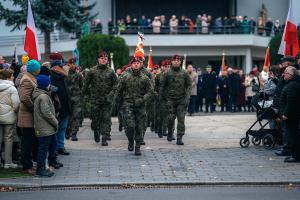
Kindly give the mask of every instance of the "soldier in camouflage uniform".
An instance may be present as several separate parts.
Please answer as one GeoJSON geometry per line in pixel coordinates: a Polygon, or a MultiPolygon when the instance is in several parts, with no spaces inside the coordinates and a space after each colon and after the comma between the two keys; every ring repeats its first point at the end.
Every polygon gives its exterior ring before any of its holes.
{"type": "Polygon", "coordinates": [[[167,113],[166,102],[161,98],[159,94],[160,94],[161,79],[164,73],[169,70],[171,64],[170,60],[165,60],[163,61],[162,61],[160,70],[156,76],[155,79],[155,92],[157,99],[156,97],[155,115],[155,119],[156,131],[158,135],[158,137],[163,138],[161,137],[166,136],[167,124],[167,113]]]}
{"type": "Polygon", "coordinates": [[[102,135],[102,146],[106,146],[108,145],[107,141],[110,140],[111,124],[111,114],[113,95],[114,90],[117,82],[117,78],[114,72],[108,65],[108,54],[103,51],[98,54],[98,65],[90,69],[86,76],[83,92],[87,94],[90,85],[91,113],[91,127],[94,132],[94,136],[95,142],[100,143],[100,135],[102,135]]]}
{"type": "Polygon", "coordinates": [[[67,77],[67,83],[69,90],[70,94],[71,112],[70,118],[69,120],[68,131],[71,135],[72,137],[72,141],[78,141],[77,134],[78,131],[81,124],[82,114],[82,96],[83,80],[83,76],[77,71],[77,67],[75,63],[77,59],[71,58],[68,61],[69,68],[70,67],[68,76],[67,77]]]}
{"type": "Polygon", "coordinates": [[[163,74],[161,82],[160,91],[160,95],[163,101],[165,101],[167,106],[168,112],[168,132],[167,139],[170,143],[173,137],[175,126],[175,120],[177,117],[177,140],[176,145],[184,145],[182,138],[185,132],[185,116],[191,92],[191,79],[187,72],[181,68],[181,59],[178,55],[174,55],[171,62],[172,62],[171,69],[163,74]]]}
{"type": "Polygon", "coordinates": [[[123,122],[125,127],[125,131],[129,142],[128,146],[128,150],[131,151],[135,150],[135,155],[141,155],[140,146],[143,139],[144,126],[146,119],[146,114],[145,105],[148,100],[153,93],[153,89],[151,84],[149,78],[141,72],[142,64],[142,60],[139,58],[134,58],[132,62],[131,69],[128,69],[122,77],[119,82],[116,90],[115,97],[117,102],[122,98],[122,108],[123,122]],[[135,148],[134,147],[134,140],[135,142],[135,148]]]}
{"type": "MultiPolygon", "coordinates": [[[[144,127],[143,136],[143,142],[142,140],[141,145],[145,145],[144,137],[146,132],[146,130],[149,125],[149,116],[151,119],[150,114],[151,116],[152,103],[148,103],[154,98],[152,95],[150,98],[149,96],[149,100],[150,101],[146,102],[146,118],[144,127]]],[[[143,75],[147,76],[150,80],[150,82],[153,88],[154,83],[153,82],[153,78],[151,72],[149,72],[147,68],[144,67],[143,62],[141,62],[141,67],[140,71],[143,75]]],[[[142,58],[141,61],[143,61],[142,58]]]]}

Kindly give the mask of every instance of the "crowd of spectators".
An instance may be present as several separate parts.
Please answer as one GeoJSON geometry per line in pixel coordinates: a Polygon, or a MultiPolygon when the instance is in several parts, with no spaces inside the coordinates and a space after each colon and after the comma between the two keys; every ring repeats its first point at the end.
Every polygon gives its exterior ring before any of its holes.
{"type": "Polygon", "coordinates": [[[270,124],[271,129],[279,128],[282,135],[283,145],[274,153],[279,156],[287,156],[284,162],[300,162],[300,112],[299,108],[300,97],[299,93],[300,89],[300,53],[295,57],[288,56],[283,58],[281,64],[268,67],[264,67],[260,73],[256,67],[249,73],[245,75],[243,71],[237,67],[229,68],[218,75],[213,71],[211,66],[207,66],[205,73],[198,69],[191,70],[192,64],[187,64],[187,72],[193,73],[192,77],[192,90],[198,92],[192,93],[187,113],[191,116],[198,112],[215,112],[218,104],[220,107],[220,112],[252,112],[256,111],[255,103],[260,97],[271,103],[271,107],[276,114],[276,119],[272,120],[270,124]]]}
{"type": "MultiPolygon", "coordinates": [[[[118,19],[115,25],[111,19],[108,20],[108,34],[135,34],[139,31],[148,34],[256,34],[269,37],[270,36],[282,33],[284,30],[284,24],[277,20],[273,21],[270,17],[264,21],[262,17],[258,17],[258,19],[254,19],[253,17],[248,18],[247,16],[215,17],[205,14],[199,15],[194,19],[184,15],[179,18],[175,15],[172,15],[169,20],[163,15],[152,17],[154,19],[148,18],[144,15],[138,18],[128,15],[123,19],[118,19]]],[[[91,32],[98,33],[103,33],[102,23],[100,19],[96,19],[92,21],[84,23],[81,28],[81,33],[84,35],[91,32]]]]}
{"type": "Polygon", "coordinates": [[[69,59],[68,63],[64,63],[61,54],[55,53],[50,55],[51,62],[46,62],[42,64],[35,60],[31,59],[26,55],[22,55],[22,60],[20,65],[13,60],[12,64],[6,63],[4,57],[0,55],[0,153],[0,167],[9,168],[19,168],[21,165],[24,171],[32,175],[36,175],[44,177],[49,177],[53,176],[54,170],[64,166],[57,160],[58,155],[69,155],[69,152],[64,148],[65,139],[68,138],[68,125],[71,114],[70,104],[70,92],[67,83],[69,78],[68,73],[70,73],[75,62],[73,59],[69,59]]]}

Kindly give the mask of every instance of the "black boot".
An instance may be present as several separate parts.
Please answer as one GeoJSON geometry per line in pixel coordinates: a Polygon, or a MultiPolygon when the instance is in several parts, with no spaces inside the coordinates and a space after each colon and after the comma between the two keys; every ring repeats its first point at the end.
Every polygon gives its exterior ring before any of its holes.
{"type": "Polygon", "coordinates": [[[167,139],[169,142],[170,142],[175,139],[172,132],[168,132],[167,139]],[[173,138],[174,138],[174,139],[173,140],[173,138]]]}
{"type": "Polygon", "coordinates": [[[122,132],[123,128],[122,124],[119,124],[119,132],[122,132]]]}
{"type": "Polygon", "coordinates": [[[56,162],[49,163],[49,166],[54,167],[52,168],[58,169],[64,166],[63,165],[63,164],[58,161],[54,161],[56,162]]]}
{"type": "Polygon", "coordinates": [[[107,139],[108,138],[102,137],[102,141],[101,145],[104,146],[108,146],[107,139]]]}
{"type": "Polygon", "coordinates": [[[54,172],[49,171],[44,168],[46,167],[40,168],[38,166],[36,173],[37,176],[42,177],[52,177],[54,174],[54,172]]]}
{"type": "Polygon", "coordinates": [[[100,135],[98,131],[94,131],[94,139],[96,143],[99,143],[100,141],[100,135]]]}
{"type": "Polygon", "coordinates": [[[78,141],[77,134],[72,134],[72,141],[78,141]]]}
{"type": "Polygon", "coordinates": [[[179,145],[184,145],[183,141],[182,140],[182,136],[179,136],[178,135],[176,144],[179,145]]]}
{"type": "Polygon", "coordinates": [[[158,132],[158,137],[161,138],[163,138],[163,135],[161,131],[158,132]]]}
{"type": "Polygon", "coordinates": [[[128,146],[128,151],[133,151],[134,149],[134,142],[133,138],[128,138],[128,143],[129,141],[128,146]]]}
{"type": "Polygon", "coordinates": [[[136,156],[140,156],[141,155],[140,146],[141,145],[136,145],[135,148],[135,154],[136,156]]]}
{"type": "Polygon", "coordinates": [[[107,141],[111,141],[111,136],[107,136],[106,139],[107,141]]]}

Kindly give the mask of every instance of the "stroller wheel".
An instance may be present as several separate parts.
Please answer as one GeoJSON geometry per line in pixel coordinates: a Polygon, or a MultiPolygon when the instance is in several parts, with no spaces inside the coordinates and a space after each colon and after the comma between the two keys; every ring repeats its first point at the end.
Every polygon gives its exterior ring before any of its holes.
{"type": "Polygon", "coordinates": [[[273,136],[270,134],[268,134],[264,136],[263,139],[262,138],[264,148],[269,150],[274,148],[275,144],[275,140],[273,136]]]}
{"type": "Polygon", "coordinates": [[[261,143],[261,139],[260,139],[256,137],[252,137],[252,142],[255,146],[259,146],[261,143]]]}
{"type": "Polygon", "coordinates": [[[247,148],[248,147],[250,143],[249,138],[243,138],[240,140],[240,144],[241,148],[247,148]]]}

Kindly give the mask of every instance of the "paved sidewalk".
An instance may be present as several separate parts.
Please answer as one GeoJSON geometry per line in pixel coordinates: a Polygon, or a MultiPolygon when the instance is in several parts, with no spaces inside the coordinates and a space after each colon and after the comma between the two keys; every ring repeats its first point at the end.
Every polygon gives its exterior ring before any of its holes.
{"type": "Polygon", "coordinates": [[[239,148],[239,141],[251,124],[255,119],[255,115],[245,114],[237,114],[233,115],[211,115],[188,117],[186,119],[186,134],[184,137],[185,146],[177,146],[174,142],[170,143],[165,139],[159,139],[154,133],[146,132],[146,145],[142,149],[143,156],[139,157],[134,156],[132,152],[127,152],[127,140],[124,134],[117,131],[118,124],[116,118],[113,118],[112,139],[108,147],[103,147],[93,141],[93,135],[89,127],[90,121],[86,120],[80,131],[78,142],[67,141],[66,148],[71,151],[71,156],[59,156],[59,160],[64,164],[64,167],[56,171],[54,177],[50,178],[45,178],[31,177],[12,179],[0,179],[0,185],[29,186],[46,186],[63,185],[67,186],[86,185],[140,184],[182,184],[186,183],[197,184],[251,184],[300,183],[300,164],[289,164],[283,163],[284,157],[276,157],[272,151],[266,150],[262,147],[254,147],[253,145],[245,149],[239,148]]]}

